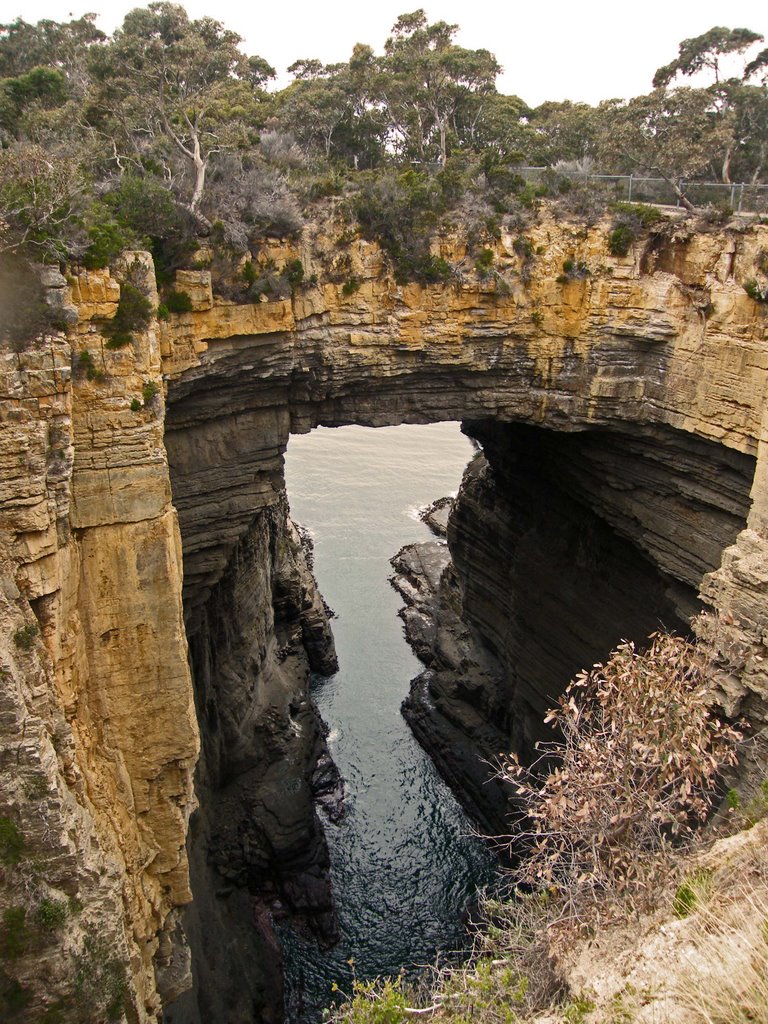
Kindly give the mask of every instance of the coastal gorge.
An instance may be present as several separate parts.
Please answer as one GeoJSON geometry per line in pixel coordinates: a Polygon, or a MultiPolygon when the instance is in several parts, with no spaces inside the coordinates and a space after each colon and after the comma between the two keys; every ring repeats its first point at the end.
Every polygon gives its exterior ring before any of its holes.
{"type": "Polygon", "coordinates": [[[544,204],[523,245],[507,231],[493,245],[493,273],[474,265],[460,231],[432,239],[433,254],[455,268],[451,281],[397,284],[381,249],[328,217],[308,226],[294,243],[272,238],[259,258],[279,268],[302,265],[291,297],[243,304],[214,295],[203,248],[195,269],[176,271],[176,288],[189,296],[189,310],[155,318],[124,347],[111,348],[106,333],[126,281],[159,306],[149,254],[125,253],[115,270],[43,270],[48,299],[68,326],[1,352],[0,710],[2,811],[34,858],[51,901],[75,905],[64,939],[16,960],[18,979],[31,992],[30,1021],[58,1006],[69,1021],[73,962],[102,998],[124,1000],[131,1022],[281,1020],[281,954],[269,911],[276,899],[322,943],[333,942],[336,925],[318,804],[337,814],[340,786],[309,691],[309,673],[329,674],[335,667],[332,633],[284,492],[283,457],[290,434],[349,424],[376,426],[458,420],[482,449],[470,465],[447,529],[451,559],[428,594],[412,564],[397,567],[407,590],[406,627],[427,665],[406,702],[408,719],[463,802],[488,829],[504,828],[507,794],[488,782],[487,756],[512,748],[529,758],[543,733],[543,716],[572,676],[627,638],[640,642],[658,627],[690,632],[716,669],[719,703],[730,719],[745,715],[758,733],[767,723],[768,447],[766,312],[743,285],[762,271],[768,228],[746,219],[698,225],[676,214],[642,231],[624,256],[610,253],[607,219],[588,227],[553,217],[544,204]]]}

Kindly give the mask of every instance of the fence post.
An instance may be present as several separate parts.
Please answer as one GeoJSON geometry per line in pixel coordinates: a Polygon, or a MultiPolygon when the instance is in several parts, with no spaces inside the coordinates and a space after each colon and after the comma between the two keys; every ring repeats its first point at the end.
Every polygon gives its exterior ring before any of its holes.
{"type": "Polygon", "coordinates": [[[633,176],[631,173],[629,177],[628,196],[628,202],[631,202],[632,198],[632,194],[633,176]]]}
{"type": "Polygon", "coordinates": [[[743,198],[744,192],[744,182],[742,182],[740,186],[740,191],[738,208],[738,212],[741,213],[742,209],[743,198]]]}
{"type": "Polygon", "coordinates": [[[731,210],[734,211],[736,210],[735,197],[735,188],[736,188],[735,184],[731,184],[731,191],[730,202],[731,210]]]}

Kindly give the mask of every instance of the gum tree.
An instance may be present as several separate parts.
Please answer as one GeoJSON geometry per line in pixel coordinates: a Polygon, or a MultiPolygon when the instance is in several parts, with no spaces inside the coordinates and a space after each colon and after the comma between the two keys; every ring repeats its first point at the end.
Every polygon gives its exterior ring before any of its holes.
{"type": "Polygon", "coordinates": [[[680,78],[700,80],[709,77],[710,81],[703,90],[709,96],[710,112],[720,147],[719,171],[722,182],[731,183],[735,163],[744,177],[750,176],[756,181],[761,176],[768,146],[768,93],[764,81],[760,86],[755,82],[768,66],[768,50],[764,50],[740,68],[737,74],[723,76],[723,68],[733,64],[733,58],[741,56],[746,60],[746,54],[764,39],[761,35],[747,28],[728,28],[716,26],[701,35],[684,40],[679,45],[678,58],[656,71],[653,80],[654,88],[666,90],[680,78]]]}
{"type": "Polygon", "coordinates": [[[494,56],[486,49],[472,50],[457,46],[453,40],[459,27],[442,21],[429,25],[423,9],[399,17],[386,44],[376,91],[389,121],[396,146],[413,159],[424,161],[433,145],[438,151],[440,164],[446,165],[449,135],[460,135],[460,122],[475,122],[484,97],[495,93],[495,80],[501,69],[494,56]]]}
{"type": "MultiPolygon", "coordinates": [[[[258,89],[275,71],[259,57],[248,60],[239,49],[240,37],[209,16],[191,22],[181,5],[157,1],[146,8],[131,11],[109,45],[99,50],[91,67],[100,86],[98,105],[113,114],[131,140],[135,154],[149,143],[155,143],[153,156],[163,158],[163,144],[168,144],[191,174],[191,194],[183,203],[203,230],[211,226],[200,210],[210,161],[214,154],[243,141],[243,124],[238,115],[238,104],[233,108],[226,102],[239,82],[258,89]]],[[[167,159],[163,167],[166,178],[173,176],[167,159]]]]}

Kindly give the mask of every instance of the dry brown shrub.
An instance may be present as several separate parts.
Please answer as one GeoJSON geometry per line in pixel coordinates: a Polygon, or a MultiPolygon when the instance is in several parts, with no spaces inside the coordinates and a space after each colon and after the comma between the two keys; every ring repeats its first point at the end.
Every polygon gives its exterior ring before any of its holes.
{"type": "Polygon", "coordinates": [[[692,839],[695,828],[709,814],[715,783],[723,767],[735,763],[740,732],[711,714],[705,669],[694,647],[681,638],[656,633],[645,652],[638,652],[632,643],[622,643],[606,663],[581,674],[572,682],[546,720],[559,729],[563,740],[539,745],[543,757],[530,769],[519,764],[513,754],[504,760],[502,773],[514,783],[527,811],[523,829],[531,847],[516,871],[518,882],[537,891],[550,891],[561,908],[561,923],[590,927],[631,907],[647,908],[672,863],[674,851],[692,839]]]}

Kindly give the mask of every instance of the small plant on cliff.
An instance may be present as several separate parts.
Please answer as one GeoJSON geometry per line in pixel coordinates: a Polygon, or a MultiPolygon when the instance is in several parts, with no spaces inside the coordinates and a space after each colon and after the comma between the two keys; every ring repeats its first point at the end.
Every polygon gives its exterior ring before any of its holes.
{"type": "Polygon", "coordinates": [[[26,651],[31,650],[34,645],[34,641],[39,633],[39,625],[35,622],[31,622],[16,630],[13,635],[14,644],[19,648],[26,651]]]}
{"type": "Polygon", "coordinates": [[[133,341],[133,331],[145,331],[151,320],[153,311],[151,303],[141,290],[127,280],[121,286],[120,298],[115,316],[105,327],[104,332],[107,337],[106,347],[110,349],[120,348],[133,341]]]}
{"type": "Polygon", "coordinates": [[[298,288],[304,280],[305,273],[302,261],[299,259],[291,259],[286,262],[281,271],[281,275],[288,283],[292,292],[298,288]]]}
{"type": "Polygon", "coordinates": [[[698,869],[685,878],[677,887],[674,896],[672,905],[673,913],[679,918],[687,917],[700,906],[707,901],[712,891],[714,878],[712,870],[706,869],[698,869]]]}
{"type": "Polygon", "coordinates": [[[38,927],[45,932],[53,932],[62,928],[68,917],[69,911],[67,903],[62,900],[56,900],[45,897],[41,900],[35,911],[35,920],[38,927]]]}
{"type": "Polygon", "coordinates": [[[101,371],[97,370],[95,362],[92,355],[88,349],[83,349],[78,355],[73,367],[80,375],[84,375],[89,381],[93,381],[100,382],[104,380],[104,375],[101,371]]]}
{"type": "Polygon", "coordinates": [[[142,395],[145,404],[149,404],[160,392],[160,386],[155,380],[150,380],[144,385],[142,395]]]}
{"type": "Polygon", "coordinates": [[[708,705],[705,675],[692,647],[682,639],[657,633],[646,652],[639,654],[631,643],[623,643],[606,663],[576,677],[546,720],[561,731],[563,740],[540,745],[542,760],[531,769],[521,766],[513,755],[506,759],[502,773],[514,783],[527,811],[524,828],[531,846],[518,871],[521,884],[556,893],[563,904],[563,920],[575,925],[611,915],[623,899],[641,903],[655,891],[674,846],[692,837],[696,824],[704,820],[710,810],[713,788],[722,767],[736,763],[735,746],[741,737],[738,731],[714,718],[708,705]]]}
{"type": "Polygon", "coordinates": [[[755,279],[751,279],[744,282],[743,286],[744,290],[751,299],[756,302],[762,304],[768,303],[768,285],[763,286],[755,279]]]}
{"type": "Polygon", "coordinates": [[[588,265],[583,261],[572,258],[567,258],[562,264],[563,273],[557,277],[557,283],[564,284],[576,280],[580,280],[590,276],[590,271],[588,265]]]}
{"type": "Polygon", "coordinates": [[[171,289],[165,295],[164,307],[168,313],[174,313],[178,314],[192,312],[193,308],[192,300],[189,294],[183,290],[171,289]]]}
{"type": "Polygon", "coordinates": [[[6,817],[0,817],[0,864],[11,866],[18,864],[24,854],[24,836],[14,821],[6,817]]]}
{"type": "Polygon", "coordinates": [[[475,261],[475,270],[479,278],[482,280],[489,278],[492,274],[495,257],[494,250],[485,247],[479,254],[475,261]]]}
{"type": "Polygon", "coordinates": [[[613,228],[609,233],[608,238],[608,248],[611,255],[622,257],[627,256],[633,243],[636,239],[636,232],[629,223],[620,223],[613,228]]]}
{"type": "Polygon", "coordinates": [[[342,295],[345,297],[349,297],[359,290],[361,283],[360,279],[356,276],[352,275],[342,286],[342,295]]]}

